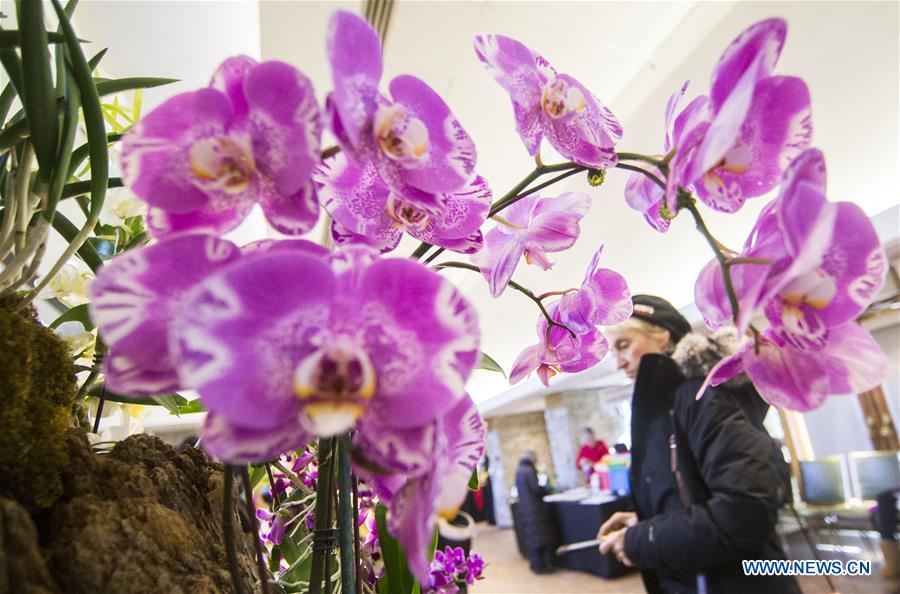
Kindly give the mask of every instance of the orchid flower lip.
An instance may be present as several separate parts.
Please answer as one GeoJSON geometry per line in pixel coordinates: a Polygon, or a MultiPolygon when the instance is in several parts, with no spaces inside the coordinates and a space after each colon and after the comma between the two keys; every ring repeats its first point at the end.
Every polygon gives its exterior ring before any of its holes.
{"type": "Polygon", "coordinates": [[[367,401],[373,397],[376,386],[376,376],[373,364],[364,350],[356,347],[348,337],[339,337],[330,344],[319,349],[301,361],[294,373],[293,390],[303,404],[303,411],[321,434],[336,434],[350,427],[365,412],[367,401]]]}
{"type": "Polygon", "coordinates": [[[427,128],[420,119],[408,116],[403,106],[398,104],[379,107],[375,115],[374,130],[379,146],[387,157],[393,160],[408,162],[420,162],[428,158],[429,137],[427,128]]]}
{"type": "Polygon", "coordinates": [[[201,183],[212,182],[228,193],[237,193],[245,190],[248,186],[256,169],[249,139],[230,136],[204,138],[194,143],[189,150],[190,167],[201,183]]]}

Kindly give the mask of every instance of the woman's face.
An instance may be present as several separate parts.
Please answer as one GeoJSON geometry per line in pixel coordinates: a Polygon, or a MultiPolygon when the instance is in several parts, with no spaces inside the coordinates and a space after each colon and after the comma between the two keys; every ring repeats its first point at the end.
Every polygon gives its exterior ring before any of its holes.
{"type": "Polygon", "coordinates": [[[626,327],[617,332],[612,338],[612,348],[617,360],[617,367],[625,371],[626,375],[632,380],[636,377],[641,358],[644,354],[653,353],[661,353],[665,351],[665,347],[668,341],[668,337],[666,333],[660,336],[651,336],[637,329],[626,327]]]}

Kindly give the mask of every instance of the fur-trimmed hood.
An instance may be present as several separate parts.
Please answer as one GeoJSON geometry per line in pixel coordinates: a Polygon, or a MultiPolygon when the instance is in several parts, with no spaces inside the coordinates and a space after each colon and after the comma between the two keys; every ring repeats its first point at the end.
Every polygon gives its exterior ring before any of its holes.
{"type": "MultiPolygon", "coordinates": [[[[693,332],[682,338],[678,343],[672,357],[686,377],[705,377],[718,362],[735,352],[738,342],[735,330],[731,327],[726,327],[711,333],[693,332]]],[[[750,382],[744,373],[727,382],[733,385],[740,385],[750,382]]]]}

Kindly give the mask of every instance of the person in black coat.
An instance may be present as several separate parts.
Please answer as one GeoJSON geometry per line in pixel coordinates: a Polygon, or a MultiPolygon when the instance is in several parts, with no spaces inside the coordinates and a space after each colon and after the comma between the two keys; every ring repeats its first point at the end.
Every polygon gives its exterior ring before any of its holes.
{"type": "Polygon", "coordinates": [[[786,559],[775,533],[778,509],[786,494],[780,477],[782,453],[761,424],[767,407],[746,378],[708,389],[700,400],[695,398],[709,368],[724,355],[713,340],[710,348],[691,353],[683,368],[669,355],[691,328],[688,322],[669,302],[655,296],[635,295],[633,318],[608,332],[620,368],[635,381],[632,405],[632,495],[637,512],[619,512],[605,522],[598,533],[603,554],[612,550],[623,563],[640,569],[649,594],[716,593],[800,593],[799,586],[793,576],[744,576],[741,560],[786,559]]]}
{"type": "Polygon", "coordinates": [[[542,500],[548,491],[539,484],[535,465],[536,457],[533,451],[527,451],[521,459],[516,472],[516,486],[518,494],[517,511],[517,521],[520,522],[519,530],[523,538],[524,552],[529,561],[531,570],[535,573],[548,573],[553,571],[557,538],[555,526],[548,505],[542,500]]]}

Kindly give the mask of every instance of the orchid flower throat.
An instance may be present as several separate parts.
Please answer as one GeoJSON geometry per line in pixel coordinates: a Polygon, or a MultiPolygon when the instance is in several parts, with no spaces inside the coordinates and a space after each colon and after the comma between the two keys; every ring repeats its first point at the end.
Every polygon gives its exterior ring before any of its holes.
{"type": "Polygon", "coordinates": [[[554,78],[547,82],[542,89],[541,106],[545,113],[552,118],[557,119],[575,113],[579,113],[585,109],[586,103],[583,93],[577,88],[568,84],[565,80],[554,78]]]}
{"type": "Polygon", "coordinates": [[[388,197],[386,205],[386,210],[388,215],[395,223],[398,227],[408,229],[421,229],[427,226],[429,222],[429,217],[427,212],[403,200],[391,192],[388,197]]]}
{"type": "Polygon", "coordinates": [[[377,142],[386,156],[393,160],[413,164],[423,161],[428,158],[429,140],[428,131],[424,123],[419,119],[408,114],[403,106],[399,104],[390,104],[379,107],[375,114],[374,131],[377,142]]]}
{"type": "Polygon", "coordinates": [[[322,435],[334,435],[349,429],[363,413],[376,388],[376,375],[374,367],[366,351],[348,336],[338,336],[302,360],[295,369],[293,381],[293,391],[303,404],[304,411],[314,425],[317,432],[322,435]]]}
{"type": "Polygon", "coordinates": [[[725,188],[725,182],[721,176],[722,172],[738,175],[745,173],[751,166],[753,159],[753,155],[749,147],[747,146],[738,139],[732,147],[725,154],[720,161],[703,174],[704,185],[713,192],[717,188],[725,188]]]}
{"type": "Polygon", "coordinates": [[[788,304],[795,306],[807,305],[818,310],[822,310],[830,304],[836,293],[837,288],[835,280],[824,270],[817,268],[806,273],[794,280],[785,287],[781,294],[784,301],[788,304]]]}
{"type": "Polygon", "coordinates": [[[197,141],[189,148],[189,161],[191,169],[203,185],[211,185],[231,194],[240,193],[247,189],[256,170],[250,138],[235,136],[214,136],[197,141]]]}

